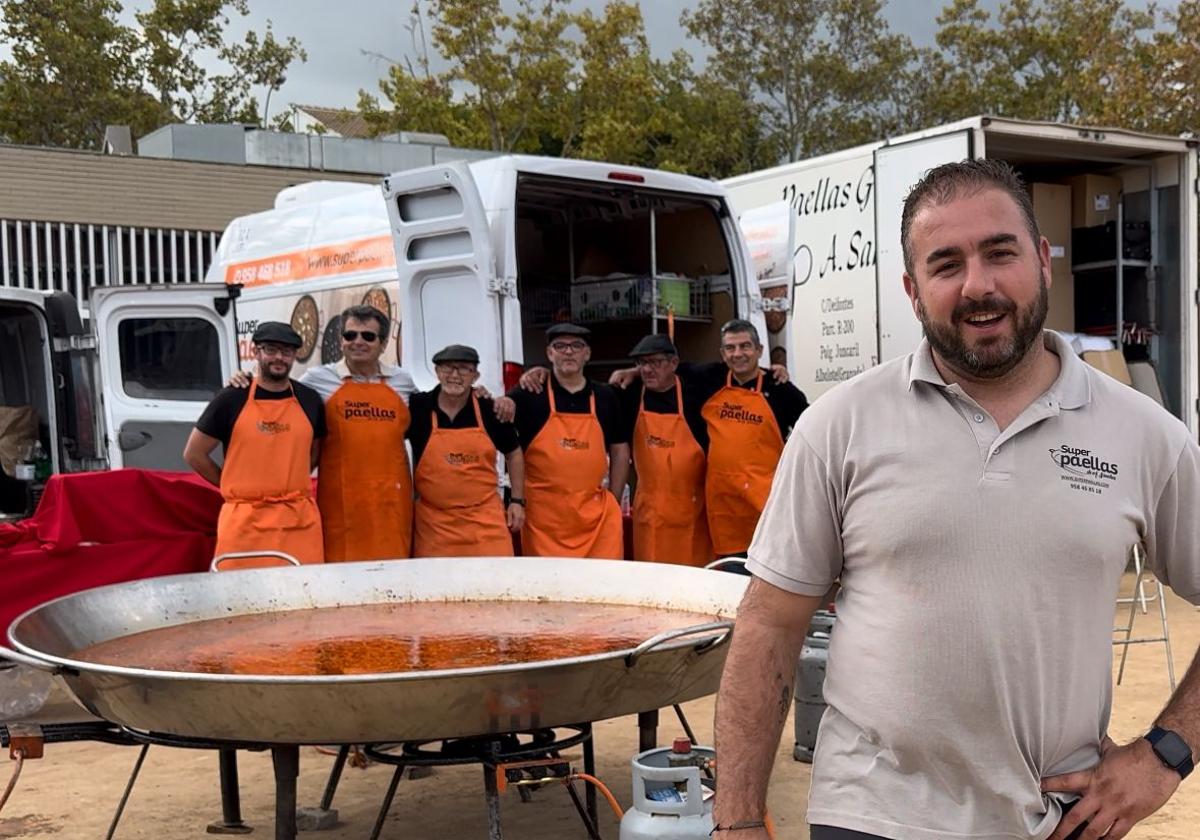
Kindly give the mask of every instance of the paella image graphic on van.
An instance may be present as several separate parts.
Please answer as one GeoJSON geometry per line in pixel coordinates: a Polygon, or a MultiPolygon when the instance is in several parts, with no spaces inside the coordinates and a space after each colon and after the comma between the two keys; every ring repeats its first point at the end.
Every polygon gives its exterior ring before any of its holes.
{"type": "Polygon", "coordinates": [[[343,355],[341,347],[342,318],[340,314],[331,318],[324,329],[321,346],[321,364],[330,364],[340,361],[343,355]]]}
{"type": "Polygon", "coordinates": [[[390,306],[390,299],[386,291],[382,287],[376,286],[368,290],[364,295],[362,300],[362,304],[371,306],[390,318],[391,317],[390,306]]]}
{"type": "Polygon", "coordinates": [[[312,295],[304,295],[297,302],[291,314],[290,321],[291,326],[300,335],[302,343],[297,353],[297,361],[304,363],[311,357],[316,345],[319,332],[319,313],[317,305],[312,295]]]}

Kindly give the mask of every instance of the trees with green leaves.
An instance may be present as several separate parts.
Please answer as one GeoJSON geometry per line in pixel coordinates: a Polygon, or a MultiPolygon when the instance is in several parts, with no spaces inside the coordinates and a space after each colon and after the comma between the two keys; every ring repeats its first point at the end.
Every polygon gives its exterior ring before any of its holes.
{"type": "Polygon", "coordinates": [[[691,34],[711,49],[710,70],[732,88],[747,85],[752,96],[766,106],[765,124],[790,161],[875,138],[881,130],[906,126],[907,116],[903,95],[909,81],[908,72],[916,54],[909,38],[891,32],[882,15],[883,0],[700,0],[694,11],[683,14],[682,21],[691,34]]]}
{"type": "Polygon", "coordinates": [[[1085,123],[1117,122],[1128,127],[1141,127],[1146,109],[1155,110],[1150,90],[1139,77],[1158,75],[1162,67],[1149,42],[1155,26],[1155,9],[1135,10],[1120,0],[1006,0],[993,17],[975,0],[952,0],[938,17],[937,50],[925,53],[922,76],[926,81],[921,100],[924,119],[935,123],[981,113],[1029,119],[1085,123]]]}
{"type": "Polygon", "coordinates": [[[137,137],[171,121],[259,122],[254,89],[277,90],[289,65],[308,58],[296,38],[276,39],[269,23],[263,35],[250,30],[241,42],[228,43],[225,36],[231,12],[248,15],[247,0],[154,0],[152,7],[136,14],[137,28],[120,22],[121,5],[117,0],[0,0],[0,40],[11,49],[11,59],[0,63],[0,135],[10,142],[97,149],[107,124],[128,124],[137,137]],[[204,57],[215,57],[229,69],[214,74],[205,69],[204,57]]]}

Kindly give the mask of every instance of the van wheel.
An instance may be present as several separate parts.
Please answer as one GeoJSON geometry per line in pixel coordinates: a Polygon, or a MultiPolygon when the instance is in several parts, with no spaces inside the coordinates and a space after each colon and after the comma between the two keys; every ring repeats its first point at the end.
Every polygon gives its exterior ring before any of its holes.
{"type": "Polygon", "coordinates": [[[325,328],[323,333],[321,349],[321,360],[323,364],[335,363],[341,360],[343,355],[341,345],[342,319],[340,314],[330,319],[325,328]]]}
{"type": "Polygon", "coordinates": [[[296,304],[291,315],[290,324],[302,338],[302,344],[297,353],[297,362],[307,362],[315,349],[319,332],[319,313],[317,305],[312,295],[304,295],[296,304]]]}

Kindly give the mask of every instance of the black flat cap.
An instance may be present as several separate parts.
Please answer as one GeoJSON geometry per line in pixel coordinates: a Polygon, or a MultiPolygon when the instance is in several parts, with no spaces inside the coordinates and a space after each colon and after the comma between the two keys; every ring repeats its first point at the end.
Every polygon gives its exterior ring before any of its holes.
{"type": "Polygon", "coordinates": [[[299,348],[304,344],[300,335],[288,324],[274,321],[267,321],[259,324],[252,335],[253,344],[259,344],[270,342],[299,348]]]}
{"type": "Polygon", "coordinates": [[[545,335],[548,342],[556,338],[564,336],[569,336],[581,338],[586,340],[591,334],[590,330],[581,326],[569,323],[560,323],[553,325],[546,330],[545,335]]]}
{"type": "Polygon", "coordinates": [[[476,350],[472,347],[460,344],[452,344],[435,353],[432,357],[432,363],[437,364],[451,362],[466,362],[479,364],[479,356],[476,350]]]}
{"type": "Polygon", "coordinates": [[[628,354],[633,358],[659,353],[670,355],[678,355],[677,349],[673,343],[665,334],[653,334],[643,337],[628,354]]]}

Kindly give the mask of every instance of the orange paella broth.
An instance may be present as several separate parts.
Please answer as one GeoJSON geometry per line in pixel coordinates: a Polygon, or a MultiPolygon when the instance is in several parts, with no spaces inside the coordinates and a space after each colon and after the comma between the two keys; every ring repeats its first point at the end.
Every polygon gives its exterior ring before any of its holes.
{"type": "Polygon", "coordinates": [[[75,658],[89,662],[153,670],[241,675],[328,675],[386,673],[479,667],[536,662],[627,649],[658,633],[714,620],[711,614],[616,604],[503,601],[464,601],[357,605],[232,616],[171,626],[120,637],[76,651],[75,658]]]}

